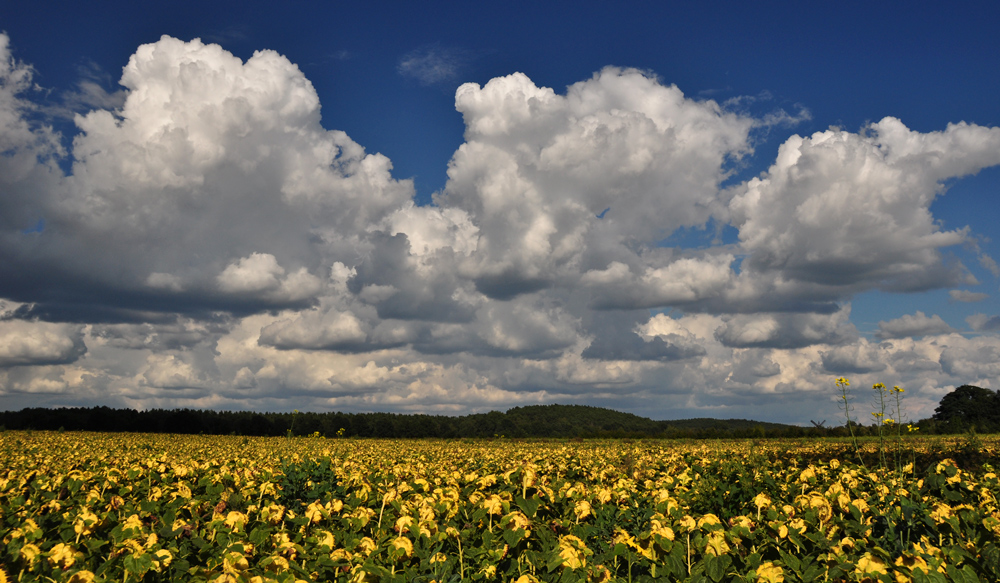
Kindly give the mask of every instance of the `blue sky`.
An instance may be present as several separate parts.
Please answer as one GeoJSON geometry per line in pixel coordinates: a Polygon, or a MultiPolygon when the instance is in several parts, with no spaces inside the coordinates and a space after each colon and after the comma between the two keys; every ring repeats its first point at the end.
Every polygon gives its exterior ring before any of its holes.
{"type": "Polygon", "coordinates": [[[907,387],[912,418],[928,417],[941,396],[963,382],[1000,389],[996,249],[1000,165],[1000,53],[995,36],[1000,10],[994,3],[812,6],[799,3],[505,3],[501,9],[460,3],[173,3],[161,6],[38,2],[0,7],[2,47],[0,211],[0,407],[83,405],[281,410],[377,410],[462,413],[550,402],[607,405],[657,418],[704,416],[804,423],[819,414],[837,420],[832,378],[846,374],[859,385],[881,382],[907,387]]]}

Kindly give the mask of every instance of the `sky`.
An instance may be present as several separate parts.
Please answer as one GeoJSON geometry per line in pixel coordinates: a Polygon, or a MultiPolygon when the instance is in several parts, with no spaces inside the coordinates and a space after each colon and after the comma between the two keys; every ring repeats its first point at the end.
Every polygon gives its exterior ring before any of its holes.
{"type": "Polygon", "coordinates": [[[868,419],[875,382],[904,387],[905,421],[930,417],[941,397],[963,383],[1000,390],[1000,204],[1000,3],[885,3],[597,2],[416,3],[40,2],[0,5],[0,409],[76,406],[281,411],[382,411],[456,415],[548,403],[604,406],[656,419],[739,418],[798,424],[843,424],[835,378],[850,378],[855,417],[868,419]]]}

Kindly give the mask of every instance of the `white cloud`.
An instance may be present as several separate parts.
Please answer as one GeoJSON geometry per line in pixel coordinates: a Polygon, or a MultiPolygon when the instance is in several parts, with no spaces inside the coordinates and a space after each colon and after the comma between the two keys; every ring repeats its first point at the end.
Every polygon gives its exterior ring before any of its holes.
{"type": "Polygon", "coordinates": [[[155,272],[150,274],[146,279],[146,285],[153,288],[164,289],[175,292],[183,291],[183,285],[180,278],[172,274],[155,272]]]}
{"type": "Polygon", "coordinates": [[[108,90],[115,82],[98,64],[91,60],[85,59],[76,67],[79,78],[74,89],[61,92],[60,96],[60,103],[56,105],[47,104],[39,108],[45,115],[72,120],[78,115],[95,109],[116,110],[123,106],[127,93],[124,89],[108,90]]]}
{"type": "Polygon", "coordinates": [[[823,369],[831,373],[841,375],[845,374],[877,372],[885,370],[887,366],[879,352],[879,347],[871,345],[862,338],[856,344],[836,347],[828,351],[821,353],[823,369]]]}
{"type": "MultiPolygon", "coordinates": [[[[11,237],[1,242],[11,270],[21,263],[48,266],[41,286],[59,286],[94,296],[73,282],[84,276],[90,285],[107,290],[124,288],[163,303],[165,295],[176,294],[175,309],[200,311],[208,304],[218,307],[218,292],[238,294],[245,307],[299,302],[318,292],[317,281],[329,264],[339,260],[353,263],[364,249],[369,229],[412,200],[412,183],[391,178],[391,165],[385,156],[368,154],[342,132],[325,130],[320,124],[319,100],[311,84],[296,66],[274,51],[260,51],[244,63],[220,47],[163,37],[159,42],[141,46],[124,69],[121,81],[126,91],[124,104],[114,111],[98,109],[76,119],[81,133],[74,138],[72,175],[62,178],[57,168],[36,168],[11,190],[9,217],[22,217],[10,230],[19,232],[43,219],[45,246],[25,246],[11,237]],[[242,266],[256,255],[273,258],[285,274],[256,272],[257,279],[250,278],[253,263],[242,266]],[[14,193],[25,191],[23,203],[14,193]]],[[[35,142],[19,138],[16,151],[38,156],[35,142]]],[[[2,290],[28,294],[23,284],[8,283],[2,290]]],[[[17,127],[44,138],[44,131],[21,124],[17,127]]]]}
{"type": "Polygon", "coordinates": [[[479,339],[486,343],[491,351],[516,355],[527,354],[538,356],[546,352],[570,347],[578,340],[577,321],[560,308],[519,299],[511,302],[498,302],[482,307],[477,313],[477,319],[473,326],[479,339]]]}
{"type": "Polygon", "coordinates": [[[387,230],[392,236],[402,232],[407,236],[411,254],[425,260],[435,252],[449,247],[454,253],[464,256],[470,255],[477,249],[478,229],[466,212],[455,208],[441,208],[426,206],[421,207],[410,203],[401,208],[387,218],[387,230]]]}
{"type": "Polygon", "coordinates": [[[6,181],[13,182],[10,170],[21,170],[20,174],[30,169],[37,161],[36,157],[60,154],[62,150],[57,137],[49,126],[41,126],[28,121],[26,114],[38,108],[28,98],[35,89],[33,81],[35,71],[31,66],[16,60],[12,55],[9,36],[0,32],[0,152],[5,153],[3,169],[6,181]]]}
{"type": "MultiPolygon", "coordinates": [[[[41,207],[49,192],[57,188],[61,173],[55,163],[65,152],[60,142],[60,137],[51,127],[32,121],[38,109],[31,99],[36,93],[33,80],[34,68],[13,58],[9,36],[0,32],[0,194],[0,233],[19,233],[45,223],[46,215],[41,207]]],[[[5,262],[13,268],[16,264],[14,254],[4,252],[5,262]]],[[[1,276],[12,282],[19,277],[16,266],[14,272],[1,276]]]]}
{"type": "Polygon", "coordinates": [[[640,322],[632,324],[631,318],[611,313],[593,314],[589,332],[593,337],[588,347],[580,354],[586,358],[604,360],[631,361],[657,361],[666,362],[700,358],[707,354],[702,341],[678,321],[661,314],[649,319],[644,323],[640,322]]]}
{"type": "Polygon", "coordinates": [[[93,79],[84,79],[79,82],[77,90],[63,96],[68,108],[72,110],[89,109],[116,109],[122,106],[126,95],[124,91],[120,90],[109,92],[97,81],[93,79]]]}
{"type": "Polygon", "coordinates": [[[857,337],[857,330],[849,321],[850,307],[847,306],[832,314],[794,313],[776,313],[744,314],[723,317],[722,324],[715,332],[715,337],[726,346],[743,348],[756,347],[795,348],[818,344],[842,344],[857,337]]]}
{"type": "Polygon", "coordinates": [[[320,314],[313,312],[301,312],[288,319],[278,321],[261,328],[259,343],[283,349],[305,349],[348,350],[353,346],[363,345],[368,337],[367,326],[352,313],[330,310],[320,314]]]}
{"type": "Polygon", "coordinates": [[[255,253],[250,256],[241,259],[237,262],[229,265],[217,278],[220,289],[226,292],[244,293],[251,292],[272,291],[280,286],[279,278],[285,274],[284,270],[278,264],[273,255],[262,253],[255,253]]]}
{"type": "Polygon", "coordinates": [[[431,85],[455,79],[463,68],[468,58],[467,52],[454,48],[447,48],[435,45],[414,50],[402,57],[397,68],[398,74],[416,79],[422,84],[431,85]]]}
{"type": "Polygon", "coordinates": [[[978,313],[966,318],[966,321],[972,329],[978,332],[990,332],[1000,330],[1000,316],[990,316],[986,314],[978,313]]]}
{"type": "MultiPolygon", "coordinates": [[[[863,290],[916,291],[973,282],[971,274],[942,250],[965,242],[988,271],[992,260],[973,244],[983,239],[963,228],[944,230],[930,208],[954,178],[1000,162],[1000,130],[962,123],[931,134],[911,131],[891,117],[857,133],[835,130],[787,140],[769,171],[746,183],[726,186],[764,128],[800,121],[806,113],[756,118],[713,102],[689,99],[678,88],[637,70],[608,68],[558,94],[518,73],[458,88],[455,103],[466,124],[465,141],[450,160],[447,183],[429,206],[416,206],[412,182],[394,179],[390,160],[321,125],[319,97],[299,68],[274,51],[260,51],[244,62],[216,45],[165,38],[139,48],[122,73],[123,102],[91,92],[93,111],[76,119],[80,130],[66,159],[51,129],[33,123],[31,67],[13,61],[5,35],[0,40],[0,297],[25,300],[0,315],[0,391],[9,404],[45,397],[52,404],[99,403],[133,406],[465,412],[539,402],[581,402],[626,407],[655,416],[682,415],[798,420],[836,416],[832,377],[849,373],[856,384],[886,381],[905,385],[916,415],[926,416],[947,388],[964,382],[997,383],[1000,345],[995,334],[960,334],[923,312],[879,324],[878,343],[862,338],[851,322],[849,298],[863,290]],[[737,228],[739,242],[692,249],[664,246],[670,235],[709,227],[737,228]]],[[[399,69],[432,80],[451,74],[428,58],[399,69]]],[[[966,320],[975,332],[994,332],[997,318],[979,313],[966,320]]],[[[950,288],[954,301],[981,300],[985,295],[950,288]]]]}
{"type": "Polygon", "coordinates": [[[941,231],[928,207],[943,190],[942,181],[972,173],[1000,162],[1000,129],[964,124],[954,124],[940,132],[922,133],[911,131],[895,118],[886,118],[858,134],[837,130],[816,133],[807,138],[792,136],[781,147],[776,162],[764,176],[750,180],[728,206],[743,248],[750,254],[743,264],[743,269],[785,280],[801,293],[812,287],[835,296],[871,288],[899,291],[916,291],[973,280],[960,264],[950,265],[944,262],[939,250],[968,240],[968,229],[941,231]]]}
{"type": "Polygon", "coordinates": [[[265,253],[254,253],[227,266],[216,278],[219,289],[226,293],[241,294],[259,294],[270,299],[286,301],[297,301],[311,297],[319,292],[321,285],[319,280],[303,268],[286,276],[285,271],[277,262],[273,255],[265,253]]]}
{"type": "Polygon", "coordinates": [[[451,246],[435,250],[432,257],[411,254],[412,247],[406,233],[401,232],[391,236],[383,232],[372,232],[369,237],[370,247],[365,256],[354,266],[355,273],[347,282],[347,289],[365,303],[376,306],[379,318],[449,322],[470,322],[480,303],[481,296],[473,292],[471,282],[462,281],[454,265],[458,259],[451,246]]]}
{"type": "Polygon", "coordinates": [[[0,320],[0,367],[64,364],[76,361],[87,351],[83,340],[80,326],[42,322],[32,322],[20,320],[0,320]]]}
{"type": "Polygon", "coordinates": [[[669,306],[681,306],[720,297],[733,286],[736,275],[730,267],[735,257],[729,254],[721,254],[696,257],[682,257],[658,267],[647,266],[640,276],[633,276],[625,264],[613,261],[605,270],[590,270],[581,277],[581,283],[594,290],[593,304],[600,307],[633,308],[669,306]]]}
{"type": "Polygon", "coordinates": [[[936,314],[928,318],[921,310],[912,315],[904,315],[899,318],[887,321],[882,321],[878,323],[879,330],[874,334],[877,339],[886,339],[908,337],[915,337],[929,335],[947,334],[956,331],[936,314]]]}
{"type": "Polygon", "coordinates": [[[1000,376],[1000,344],[995,341],[988,343],[964,343],[958,346],[949,346],[942,351],[940,358],[942,370],[948,374],[960,378],[970,379],[966,383],[973,384],[978,384],[980,379],[994,379],[1000,376]]]}
{"type": "Polygon", "coordinates": [[[147,349],[158,351],[165,350],[186,350],[210,347],[214,342],[214,337],[226,329],[226,322],[208,322],[185,318],[180,318],[172,322],[133,324],[96,324],[89,327],[89,340],[91,344],[107,347],[136,350],[147,349]]]}
{"type": "Polygon", "coordinates": [[[965,290],[949,290],[949,295],[951,300],[959,302],[968,303],[978,302],[987,299],[990,295],[983,293],[973,292],[965,290]]]}
{"type": "Polygon", "coordinates": [[[435,198],[440,206],[464,209],[479,228],[477,252],[461,264],[462,273],[476,281],[479,290],[491,297],[502,298],[542,289],[562,280],[573,282],[584,272],[606,270],[616,261],[645,271],[635,245],[655,246],[655,242],[681,226],[701,226],[715,213],[724,211],[718,188],[727,175],[726,162],[750,152],[748,136],[753,120],[723,111],[715,102],[689,100],[675,86],[665,86],[638,71],[606,68],[591,79],[568,87],[565,97],[535,84],[522,73],[493,79],[484,86],[465,84],[456,92],[456,108],[465,116],[466,141],[452,158],[446,190],[435,198]]]}
{"type": "Polygon", "coordinates": [[[184,389],[201,388],[207,384],[207,379],[186,356],[178,354],[161,353],[148,355],[146,365],[140,374],[139,380],[141,384],[160,389],[184,389]]]}
{"type": "Polygon", "coordinates": [[[996,277],[1000,277],[1000,267],[997,263],[992,257],[985,253],[981,253],[978,257],[978,261],[983,267],[989,271],[996,277]]]}

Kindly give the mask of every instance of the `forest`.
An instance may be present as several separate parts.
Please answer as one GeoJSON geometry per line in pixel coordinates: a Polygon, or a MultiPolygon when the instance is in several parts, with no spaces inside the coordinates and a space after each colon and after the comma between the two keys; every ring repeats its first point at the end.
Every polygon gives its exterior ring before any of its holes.
{"type": "MultiPolygon", "coordinates": [[[[717,419],[653,420],[632,414],[592,406],[555,404],[517,407],[507,410],[461,416],[385,413],[219,411],[184,409],[153,409],[140,411],[105,407],[35,408],[0,412],[0,427],[13,430],[51,430],[225,435],[405,438],[590,438],[596,437],[647,438],[684,438],[843,437],[849,434],[847,424],[828,424],[823,420],[806,427],[739,419],[717,419]]],[[[1000,392],[971,385],[962,385],[943,397],[933,416],[910,424],[923,434],[979,432],[990,433],[1000,431],[1000,392]]],[[[856,435],[874,434],[875,427],[852,424],[856,435]]]]}

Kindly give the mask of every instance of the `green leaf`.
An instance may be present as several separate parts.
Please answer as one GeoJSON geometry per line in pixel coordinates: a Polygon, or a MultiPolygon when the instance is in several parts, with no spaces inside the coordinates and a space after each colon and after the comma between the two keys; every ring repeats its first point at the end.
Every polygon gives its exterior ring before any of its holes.
{"type": "Polygon", "coordinates": [[[710,555],[706,555],[705,559],[706,565],[706,573],[712,581],[719,583],[725,575],[728,568],[732,562],[732,559],[727,555],[723,555],[718,557],[710,555]]]}
{"type": "Polygon", "coordinates": [[[946,568],[949,577],[956,583],[982,583],[971,566],[966,565],[960,570],[950,564],[946,568]]]}
{"type": "Polygon", "coordinates": [[[952,502],[958,502],[963,500],[963,495],[960,493],[950,489],[946,489],[943,494],[945,499],[952,502]]]}
{"type": "Polygon", "coordinates": [[[917,569],[912,572],[914,583],[947,583],[947,580],[944,575],[936,571],[931,571],[926,574],[923,570],[917,569]]]}
{"type": "Polygon", "coordinates": [[[811,565],[806,569],[802,572],[801,577],[803,581],[816,581],[820,580],[820,575],[823,573],[824,569],[817,565],[811,565]]]}
{"type": "Polygon", "coordinates": [[[525,530],[520,528],[515,530],[507,529],[503,531],[503,537],[507,544],[512,547],[516,545],[523,539],[525,534],[525,530]]]}
{"type": "Polygon", "coordinates": [[[189,570],[190,566],[189,561],[183,558],[179,558],[175,557],[170,566],[173,571],[178,572],[185,572],[189,570]]]}
{"type": "Polygon", "coordinates": [[[846,563],[843,563],[830,567],[827,575],[831,580],[835,580],[839,577],[845,576],[853,570],[853,565],[846,563]]]}
{"type": "Polygon", "coordinates": [[[801,569],[801,563],[799,559],[794,556],[779,549],[779,553],[784,564],[798,574],[801,569]]]}
{"type": "Polygon", "coordinates": [[[85,540],[84,544],[90,553],[97,553],[108,542],[95,538],[93,539],[85,540]]]}
{"type": "Polygon", "coordinates": [[[546,569],[551,572],[560,567],[563,563],[563,559],[557,552],[553,552],[550,557],[546,564],[546,569]]]}
{"type": "MultiPolygon", "coordinates": [[[[795,544],[800,548],[808,548],[807,540],[804,540],[797,531],[790,529],[788,533],[788,540],[795,544]]],[[[794,570],[798,571],[802,569],[801,565],[794,570]]]]}
{"type": "Polygon", "coordinates": [[[523,498],[519,497],[515,497],[515,504],[527,517],[534,517],[542,501],[536,497],[523,498]]]}
{"type": "Polygon", "coordinates": [[[150,561],[146,555],[141,555],[137,557],[130,554],[125,557],[123,562],[127,571],[141,576],[147,572],[151,566],[150,561]]]}
{"type": "Polygon", "coordinates": [[[665,558],[665,565],[668,567],[675,577],[682,578],[686,575],[686,568],[685,557],[680,545],[674,547],[673,551],[665,558]]]}

